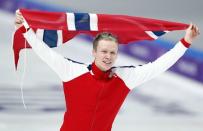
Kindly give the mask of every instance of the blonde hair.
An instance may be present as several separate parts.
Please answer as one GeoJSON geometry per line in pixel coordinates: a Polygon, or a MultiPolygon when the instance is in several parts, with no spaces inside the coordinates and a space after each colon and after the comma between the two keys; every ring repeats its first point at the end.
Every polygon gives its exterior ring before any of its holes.
{"type": "Polygon", "coordinates": [[[99,42],[101,40],[106,40],[113,41],[118,44],[118,40],[117,36],[113,35],[112,33],[106,32],[101,32],[103,33],[99,33],[95,38],[93,42],[93,49],[96,50],[99,42]]]}

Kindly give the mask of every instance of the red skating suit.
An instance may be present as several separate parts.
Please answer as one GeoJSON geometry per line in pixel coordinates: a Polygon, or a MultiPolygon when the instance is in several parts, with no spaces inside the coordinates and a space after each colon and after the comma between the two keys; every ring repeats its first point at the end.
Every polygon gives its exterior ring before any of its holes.
{"type": "Polygon", "coordinates": [[[94,63],[90,65],[82,64],[69,59],[65,59],[64,57],[59,54],[55,52],[40,40],[31,29],[23,35],[29,43],[42,60],[44,61],[56,72],[63,82],[64,91],[66,103],[66,111],[64,115],[64,120],[60,131],[111,131],[112,125],[115,118],[123,102],[128,94],[132,89],[162,73],[172,66],[184,53],[189,45],[183,39],[175,45],[175,47],[153,62],[140,66],[135,67],[133,66],[113,67],[112,69],[106,72],[101,71],[94,63]]]}

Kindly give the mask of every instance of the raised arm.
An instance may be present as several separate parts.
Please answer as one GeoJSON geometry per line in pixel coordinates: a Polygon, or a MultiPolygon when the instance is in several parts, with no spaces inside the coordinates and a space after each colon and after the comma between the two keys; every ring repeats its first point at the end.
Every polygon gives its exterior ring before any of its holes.
{"type": "Polygon", "coordinates": [[[196,25],[190,24],[190,25],[186,31],[185,37],[175,45],[176,46],[153,62],[151,62],[142,66],[127,68],[118,68],[116,69],[116,73],[121,77],[129,88],[132,89],[137,86],[153,78],[169,69],[172,65],[176,63],[178,59],[182,56],[193,41],[200,33],[196,25]]]}
{"type": "MultiPolygon", "coordinates": [[[[40,39],[36,36],[35,32],[31,29],[29,29],[25,34],[24,32],[24,36],[27,41],[37,55],[54,70],[61,79],[61,80],[65,82],[70,80],[77,76],[78,75],[86,71],[86,66],[84,65],[78,64],[66,59],[61,55],[54,51],[40,39]]],[[[18,11],[16,11],[16,15],[15,24],[16,29],[17,29],[23,25],[24,20],[21,13],[18,11]]]]}

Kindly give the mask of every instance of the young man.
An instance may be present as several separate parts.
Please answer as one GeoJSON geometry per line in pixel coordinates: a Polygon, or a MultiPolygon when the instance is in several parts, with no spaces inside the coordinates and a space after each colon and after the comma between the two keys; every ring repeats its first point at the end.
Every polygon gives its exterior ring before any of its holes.
{"type": "MultiPolygon", "coordinates": [[[[185,37],[175,45],[175,47],[153,62],[145,65],[136,67],[132,66],[114,67],[113,66],[117,57],[118,51],[118,42],[117,38],[113,35],[109,33],[102,33],[98,35],[95,39],[93,43],[93,50],[94,62],[90,65],[82,64],[69,59],[65,59],[64,57],[59,54],[55,52],[50,48],[42,41],[38,39],[32,29],[29,29],[24,35],[25,38],[29,43],[32,48],[40,58],[50,66],[57,74],[63,82],[64,91],[66,103],[66,111],[64,115],[64,121],[60,131],[111,131],[112,125],[118,111],[126,97],[129,92],[134,88],[147,81],[164,72],[174,64],[185,52],[192,42],[199,34],[199,30],[195,25],[191,24],[186,31],[185,37]]],[[[22,25],[23,21],[22,15],[17,11],[15,24],[16,28],[20,27],[22,25]]]]}

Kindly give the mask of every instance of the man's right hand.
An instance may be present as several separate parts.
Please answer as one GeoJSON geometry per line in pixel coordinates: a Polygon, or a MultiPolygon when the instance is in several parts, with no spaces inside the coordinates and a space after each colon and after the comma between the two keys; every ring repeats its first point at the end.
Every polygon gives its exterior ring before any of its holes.
{"type": "Polygon", "coordinates": [[[23,25],[24,20],[22,15],[19,10],[16,10],[15,19],[15,28],[17,29],[23,25]]]}

